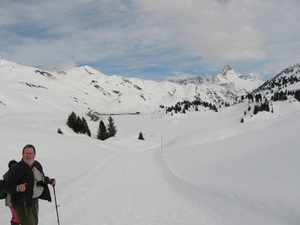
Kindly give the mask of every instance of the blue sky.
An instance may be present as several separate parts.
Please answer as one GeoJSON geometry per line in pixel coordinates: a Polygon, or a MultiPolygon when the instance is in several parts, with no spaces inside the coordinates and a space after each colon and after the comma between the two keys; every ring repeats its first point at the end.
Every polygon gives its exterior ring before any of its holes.
{"type": "Polygon", "coordinates": [[[32,66],[47,70],[66,70],[78,66],[88,65],[107,75],[115,75],[160,81],[173,76],[215,75],[222,71],[224,66],[229,65],[242,74],[255,73],[260,74],[263,79],[269,79],[287,67],[300,63],[300,1],[296,0],[159,0],[56,0],[49,1],[31,0],[24,1],[11,0],[0,2],[0,56],[5,59],[25,65],[32,66]]]}

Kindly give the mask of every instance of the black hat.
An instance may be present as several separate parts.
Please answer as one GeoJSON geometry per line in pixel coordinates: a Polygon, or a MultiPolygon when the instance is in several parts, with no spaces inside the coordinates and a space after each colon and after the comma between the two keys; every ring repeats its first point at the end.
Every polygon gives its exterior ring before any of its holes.
{"type": "Polygon", "coordinates": [[[11,166],[12,166],[18,162],[16,160],[12,160],[8,163],[8,167],[11,168],[11,166]]]}

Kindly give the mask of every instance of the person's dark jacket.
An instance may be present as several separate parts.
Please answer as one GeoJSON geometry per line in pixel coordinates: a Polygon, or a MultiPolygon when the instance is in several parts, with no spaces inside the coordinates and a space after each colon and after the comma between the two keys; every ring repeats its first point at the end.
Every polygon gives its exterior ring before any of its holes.
{"type": "Polygon", "coordinates": [[[43,175],[45,179],[44,180],[46,184],[44,188],[43,192],[39,198],[45,200],[51,201],[51,197],[49,189],[47,184],[49,184],[48,177],[45,177],[42,166],[41,165],[38,161],[34,161],[34,162],[31,168],[27,163],[22,160],[23,161],[21,161],[10,168],[9,173],[4,186],[5,191],[9,194],[11,194],[11,201],[12,205],[24,205],[24,196],[25,198],[27,207],[32,205],[32,201],[34,182],[34,175],[32,169],[32,167],[36,167],[43,175]],[[26,188],[25,192],[18,192],[16,187],[20,184],[23,184],[26,183],[26,188]]]}

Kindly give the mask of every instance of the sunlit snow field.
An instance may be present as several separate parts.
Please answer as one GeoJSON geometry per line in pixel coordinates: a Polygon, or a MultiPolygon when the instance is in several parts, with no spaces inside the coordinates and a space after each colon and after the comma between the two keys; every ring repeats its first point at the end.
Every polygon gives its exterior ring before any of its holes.
{"type": "MultiPolygon", "coordinates": [[[[160,114],[112,116],[118,131],[116,136],[105,141],[100,141],[95,138],[99,121],[95,122],[88,121],[93,137],[75,134],[65,125],[66,119],[59,114],[50,116],[49,112],[9,114],[0,115],[0,136],[1,170],[3,174],[7,171],[7,162],[12,159],[21,159],[21,150],[26,143],[35,144],[37,151],[36,160],[41,162],[46,174],[57,179],[56,190],[60,224],[86,225],[91,224],[182,224],[263,225],[267,224],[278,225],[298,224],[300,219],[300,182],[298,178],[300,170],[299,154],[300,138],[299,128],[300,120],[299,102],[287,103],[275,104],[273,107],[291,109],[275,114],[265,112],[249,118],[245,123],[240,123],[241,105],[229,108],[218,114],[210,111],[194,112],[186,114],[160,114]],[[138,140],[139,131],[143,133],[145,141],[138,140]],[[63,130],[64,136],[56,132],[58,126],[63,130]]],[[[57,221],[54,200],[52,203],[40,201],[40,225],[55,225],[57,221]]],[[[10,212],[2,200],[0,224],[9,224],[10,212]]],[[[107,115],[100,118],[106,122],[107,115]]]]}

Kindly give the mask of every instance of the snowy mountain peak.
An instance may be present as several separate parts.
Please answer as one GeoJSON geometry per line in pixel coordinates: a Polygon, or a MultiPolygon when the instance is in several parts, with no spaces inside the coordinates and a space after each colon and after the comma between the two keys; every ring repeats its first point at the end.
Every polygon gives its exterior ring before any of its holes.
{"type": "Polygon", "coordinates": [[[222,71],[218,76],[228,80],[238,78],[242,75],[241,74],[237,72],[237,71],[233,69],[228,65],[224,67],[222,71]]]}
{"type": "Polygon", "coordinates": [[[237,72],[228,65],[224,67],[221,73],[222,75],[226,76],[228,74],[233,73],[238,74],[238,72],[237,72]]]}
{"type": "Polygon", "coordinates": [[[228,65],[224,67],[221,73],[215,76],[206,75],[204,76],[197,76],[192,78],[178,79],[168,79],[168,81],[173,82],[180,85],[190,85],[192,84],[196,86],[196,92],[197,98],[211,102],[217,102],[221,100],[226,102],[230,102],[237,97],[247,94],[251,92],[256,88],[263,84],[264,82],[259,76],[254,74],[246,75],[242,75],[228,65]]]}

